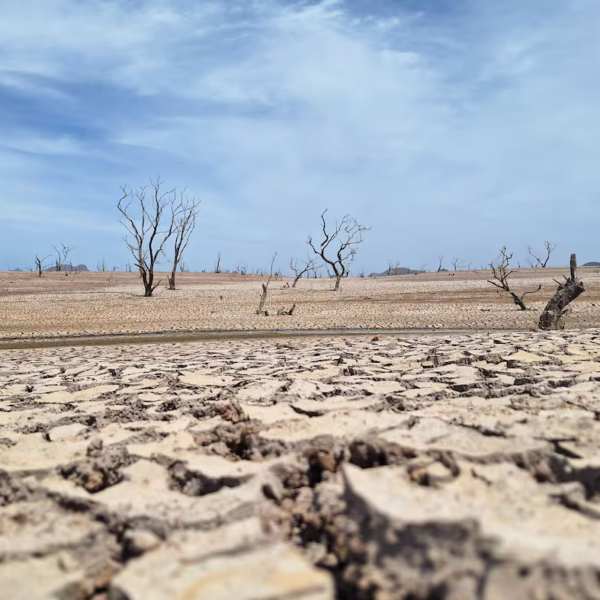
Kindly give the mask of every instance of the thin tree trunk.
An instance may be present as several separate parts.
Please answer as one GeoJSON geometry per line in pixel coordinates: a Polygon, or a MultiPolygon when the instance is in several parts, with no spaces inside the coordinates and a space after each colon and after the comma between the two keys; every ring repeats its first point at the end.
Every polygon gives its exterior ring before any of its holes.
{"type": "Polygon", "coordinates": [[[175,268],[172,272],[170,277],[168,277],[169,285],[169,290],[176,290],[175,285],[176,272],[175,268]]]}
{"type": "Polygon", "coordinates": [[[334,289],[334,291],[339,291],[340,287],[340,284],[342,276],[341,274],[337,274],[336,277],[336,281],[334,289]]]}
{"type": "Polygon", "coordinates": [[[294,288],[296,288],[296,285],[299,280],[301,277],[301,275],[300,275],[295,278],[291,287],[294,288]]]}
{"type": "Polygon", "coordinates": [[[576,255],[572,253],[570,264],[571,276],[565,283],[560,284],[555,294],[547,304],[539,320],[539,328],[543,330],[560,330],[564,329],[565,325],[564,319],[567,311],[565,309],[569,304],[585,291],[584,283],[577,279],[577,270],[576,255]]]}
{"type": "Polygon", "coordinates": [[[262,282],[262,288],[263,290],[259,304],[259,307],[257,311],[257,314],[263,314],[264,310],[264,306],[267,298],[268,288],[266,284],[262,282]]]}
{"type": "Polygon", "coordinates": [[[512,298],[514,302],[522,311],[526,311],[527,309],[525,305],[521,299],[513,292],[510,292],[512,298]]]}

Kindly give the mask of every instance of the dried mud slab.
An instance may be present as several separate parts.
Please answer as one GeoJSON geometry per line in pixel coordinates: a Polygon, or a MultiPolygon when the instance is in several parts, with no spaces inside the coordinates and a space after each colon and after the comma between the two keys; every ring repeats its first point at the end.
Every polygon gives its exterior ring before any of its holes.
{"type": "Polygon", "coordinates": [[[11,599],[107,600],[294,599],[406,600],[595,599],[600,591],[600,330],[580,332],[506,333],[410,337],[393,336],[239,341],[5,351],[0,356],[0,590],[11,599]]]}

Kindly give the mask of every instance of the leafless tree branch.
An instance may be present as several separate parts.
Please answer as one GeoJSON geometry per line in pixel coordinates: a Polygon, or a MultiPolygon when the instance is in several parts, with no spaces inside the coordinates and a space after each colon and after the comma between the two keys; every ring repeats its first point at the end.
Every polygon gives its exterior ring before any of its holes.
{"type": "Polygon", "coordinates": [[[150,185],[140,187],[135,191],[129,186],[122,186],[122,197],[118,202],[117,207],[123,218],[119,220],[133,240],[125,236],[124,240],[134,259],[134,263],[142,278],[146,297],[150,297],[161,282],[154,283],[155,269],[160,255],[164,253],[164,245],[176,231],[178,219],[185,209],[177,199],[176,188],[165,192],[162,187],[164,183],[158,177],[155,181],[150,180],[150,185]],[[133,213],[132,204],[135,203],[137,215],[133,213]]]}
{"type": "Polygon", "coordinates": [[[292,258],[290,262],[290,268],[294,273],[295,278],[291,287],[295,289],[297,284],[304,274],[309,274],[316,268],[317,258],[313,258],[311,259],[309,255],[306,260],[301,262],[303,266],[298,266],[298,260],[292,258]]]}
{"type": "Polygon", "coordinates": [[[535,293],[541,290],[542,286],[539,284],[537,290],[526,291],[520,296],[510,289],[509,278],[515,271],[510,270],[510,264],[513,254],[507,254],[506,247],[503,247],[500,251],[500,256],[497,261],[489,264],[495,281],[489,280],[487,281],[498,288],[500,293],[504,292],[510,295],[514,303],[523,311],[527,310],[524,300],[525,295],[535,293]]]}
{"type": "Polygon", "coordinates": [[[196,225],[196,218],[199,212],[200,200],[195,198],[189,198],[185,196],[185,187],[180,193],[180,198],[179,205],[182,209],[175,220],[175,237],[173,263],[171,275],[169,278],[169,290],[175,290],[175,281],[177,269],[187,245],[196,225]]]}
{"type": "Polygon", "coordinates": [[[531,246],[528,246],[528,253],[530,256],[525,259],[528,265],[532,268],[546,268],[553,252],[556,248],[558,244],[553,244],[548,241],[544,241],[545,251],[545,256],[541,255],[538,257],[535,251],[531,246]]]}
{"type": "Polygon", "coordinates": [[[44,264],[47,259],[52,255],[48,255],[42,258],[38,257],[38,255],[36,255],[35,260],[36,269],[39,277],[42,277],[43,273],[43,272],[47,266],[47,265],[44,264]]]}
{"type": "Polygon", "coordinates": [[[69,253],[75,248],[66,246],[62,243],[60,248],[53,246],[58,258],[55,259],[55,271],[59,272],[62,271],[63,266],[67,260],[69,253]]]}
{"type": "Polygon", "coordinates": [[[372,228],[360,225],[355,218],[345,215],[339,224],[336,220],[332,233],[328,232],[325,216],[327,209],[321,214],[323,241],[317,246],[313,243],[313,239],[310,235],[307,242],[315,254],[321,257],[324,262],[332,268],[335,274],[336,281],[334,291],[339,291],[341,279],[349,272],[350,264],[353,261],[357,251],[357,246],[363,242],[362,233],[372,228]],[[336,241],[340,244],[337,250],[330,248],[336,241]],[[328,249],[335,253],[333,258],[327,256],[328,249]]]}

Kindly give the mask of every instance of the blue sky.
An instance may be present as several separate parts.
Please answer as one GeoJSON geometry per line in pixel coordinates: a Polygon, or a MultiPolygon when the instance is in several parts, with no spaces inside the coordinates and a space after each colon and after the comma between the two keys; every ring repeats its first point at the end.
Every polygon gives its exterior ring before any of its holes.
{"type": "Polygon", "coordinates": [[[123,266],[128,259],[115,207],[122,184],[139,185],[159,175],[171,186],[185,186],[203,201],[199,224],[186,258],[192,270],[210,268],[219,250],[225,265],[267,266],[275,250],[284,269],[292,256],[306,255],[306,236],[317,234],[321,210],[339,218],[348,212],[370,227],[354,269],[384,270],[388,259],[401,259],[403,266],[436,268],[438,253],[478,266],[492,260],[503,245],[524,258],[528,244],[541,248],[545,239],[558,243],[555,264],[567,264],[569,254],[576,251],[581,262],[600,259],[598,228],[600,221],[600,4],[595,0],[328,0],[320,1],[271,0],[0,0],[0,268],[31,266],[36,253],[44,255],[61,242],[76,247],[72,258],[93,268],[104,257],[109,266],[123,266]]]}

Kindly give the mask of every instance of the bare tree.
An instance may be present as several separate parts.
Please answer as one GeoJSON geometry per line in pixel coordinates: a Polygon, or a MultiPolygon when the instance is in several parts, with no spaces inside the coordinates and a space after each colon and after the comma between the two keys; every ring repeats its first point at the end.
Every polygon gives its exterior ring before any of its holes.
{"type": "Polygon", "coordinates": [[[97,262],[97,271],[101,272],[105,272],[106,271],[106,267],[105,260],[103,257],[102,262],[97,262]]]}
{"type": "Polygon", "coordinates": [[[321,214],[322,228],[324,238],[318,248],[314,246],[312,237],[309,237],[307,242],[312,249],[314,253],[321,257],[326,264],[332,267],[335,274],[336,281],[334,291],[339,291],[341,279],[349,270],[349,265],[353,261],[357,251],[357,246],[363,242],[362,234],[371,228],[360,225],[355,218],[345,215],[339,224],[336,220],[332,234],[327,232],[327,226],[325,218],[326,210],[321,214]],[[326,254],[332,244],[337,241],[339,244],[337,251],[332,249],[335,253],[335,258],[329,258],[326,254]]]}
{"type": "Polygon", "coordinates": [[[564,319],[568,311],[567,306],[580,295],[585,291],[584,283],[577,278],[577,266],[576,255],[572,253],[570,261],[570,277],[565,279],[563,283],[558,282],[558,289],[546,306],[539,319],[539,328],[545,330],[555,330],[564,329],[565,324],[564,319]]]}
{"type": "Polygon", "coordinates": [[[396,259],[392,260],[393,259],[388,259],[388,266],[387,275],[390,276],[399,274],[397,272],[401,265],[401,260],[396,259]]]}
{"type": "Polygon", "coordinates": [[[541,255],[537,256],[534,249],[530,246],[528,246],[528,253],[530,256],[525,259],[528,265],[532,268],[538,268],[536,267],[546,268],[549,261],[553,252],[556,248],[558,244],[553,244],[548,241],[544,241],[545,251],[545,256],[541,255]]]}
{"type": "Polygon", "coordinates": [[[221,273],[221,266],[220,268],[221,260],[221,252],[219,251],[217,255],[217,259],[215,264],[214,273],[219,274],[217,273],[221,273]]]}
{"type": "Polygon", "coordinates": [[[53,247],[58,257],[55,260],[55,271],[60,272],[67,259],[69,254],[75,247],[70,247],[66,246],[61,242],[61,248],[53,247]]]}
{"type": "Polygon", "coordinates": [[[455,272],[461,270],[464,266],[462,260],[461,262],[459,258],[453,258],[451,262],[451,264],[455,272]]]}
{"type": "Polygon", "coordinates": [[[195,198],[187,198],[185,195],[185,187],[180,193],[180,199],[179,203],[180,211],[175,220],[175,238],[172,270],[171,275],[168,279],[169,283],[169,290],[174,290],[177,269],[196,225],[196,218],[199,211],[200,200],[195,198]]]}
{"type": "Polygon", "coordinates": [[[540,283],[537,289],[525,292],[519,296],[515,292],[511,290],[508,279],[514,271],[510,270],[510,264],[513,254],[507,254],[505,246],[500,251],[500,256],[495,265],[492,261],[490,264],[495,281],[489,280],[487,281],[498,288],[498,293],[508,293],[511,297],[514,303],[523,311],[527,310],[524,300],[525,295],[538,292],[542,287],[540,283]]]}
{"type": "Polygon", "coordinates": [[[134,191],[128,186],[121,187],[123,195],[116,206],[124,218],[119,220],[134,240],[130,242],[127,236],[123,238],[133,257],[135,266],[139,271],[144,285],[145,297],[151,297],[155,289],[160,285],[160,280],[154,284],[155,269],[160,255],[164,253],[163,249],[165,244],[175,232],[177,227],[177,221],[183,210],[181,204],[177,202],[176,189],[164,192],[161,187],[164,183],[159,178],[154,182],[150,181],[150,186],[143,186],[134,191]],[[139,205],[139,213],[137,217],[131,213],[131,206],[134,201],[139,205]]]}
{"type": "Polygon", "coordinates": [[[312,259],[307,255],[307,260],[302,262],[303,266],[298,266],[298,260],[292,258],[290,262],[290,268],[294,273],[295,277],[293,283],[291,287],[296,289],[297,282],[301,279],[303,275],[308,274],[315,269],[317,261],[316,257],[312,259]]]}
{"type": "Polygon", "coordinates": [[[47,259],[50,258],[50,254],[43,258],[39,258],[36,254],[35,261],[36,268],[39,277],[42,277],[43,272],[47,265],[44,264],[47,259]]]}
{"type": "Polygon", "coordinates": [[[439,255],[438,258],[439,264],[438,262],[438,267],[437,272],[441,272],[443,268],[443,263],[444,257],[443,255],[439,255]]]}
{"type": "Polygon", "coordinates": [[[129,262],[129,261],[125,264],[125,268],[126,272],[132,272],[132,266],[129,262]]]}
{"type": "Polygon", "coordinates": [[[264,306],[267,298],[268,291],[268,287],[270,283],[273,276],[273,268],[274,262],[277,256],[277,251],[272,258],[268,279],[266,283],[262,283],[262,292],[260,300],[258,309],[256,315],[262,315],[269,316],[267,311],[264,310],[264,306]]]}
{"type": "Polygon", "coordinates": [[[234,266],[232,273],[236,275],[238,275],[238,274],[243,276],[247,275],[248,271],[248,266],[241,260],[239,264],[234,266]]]}

